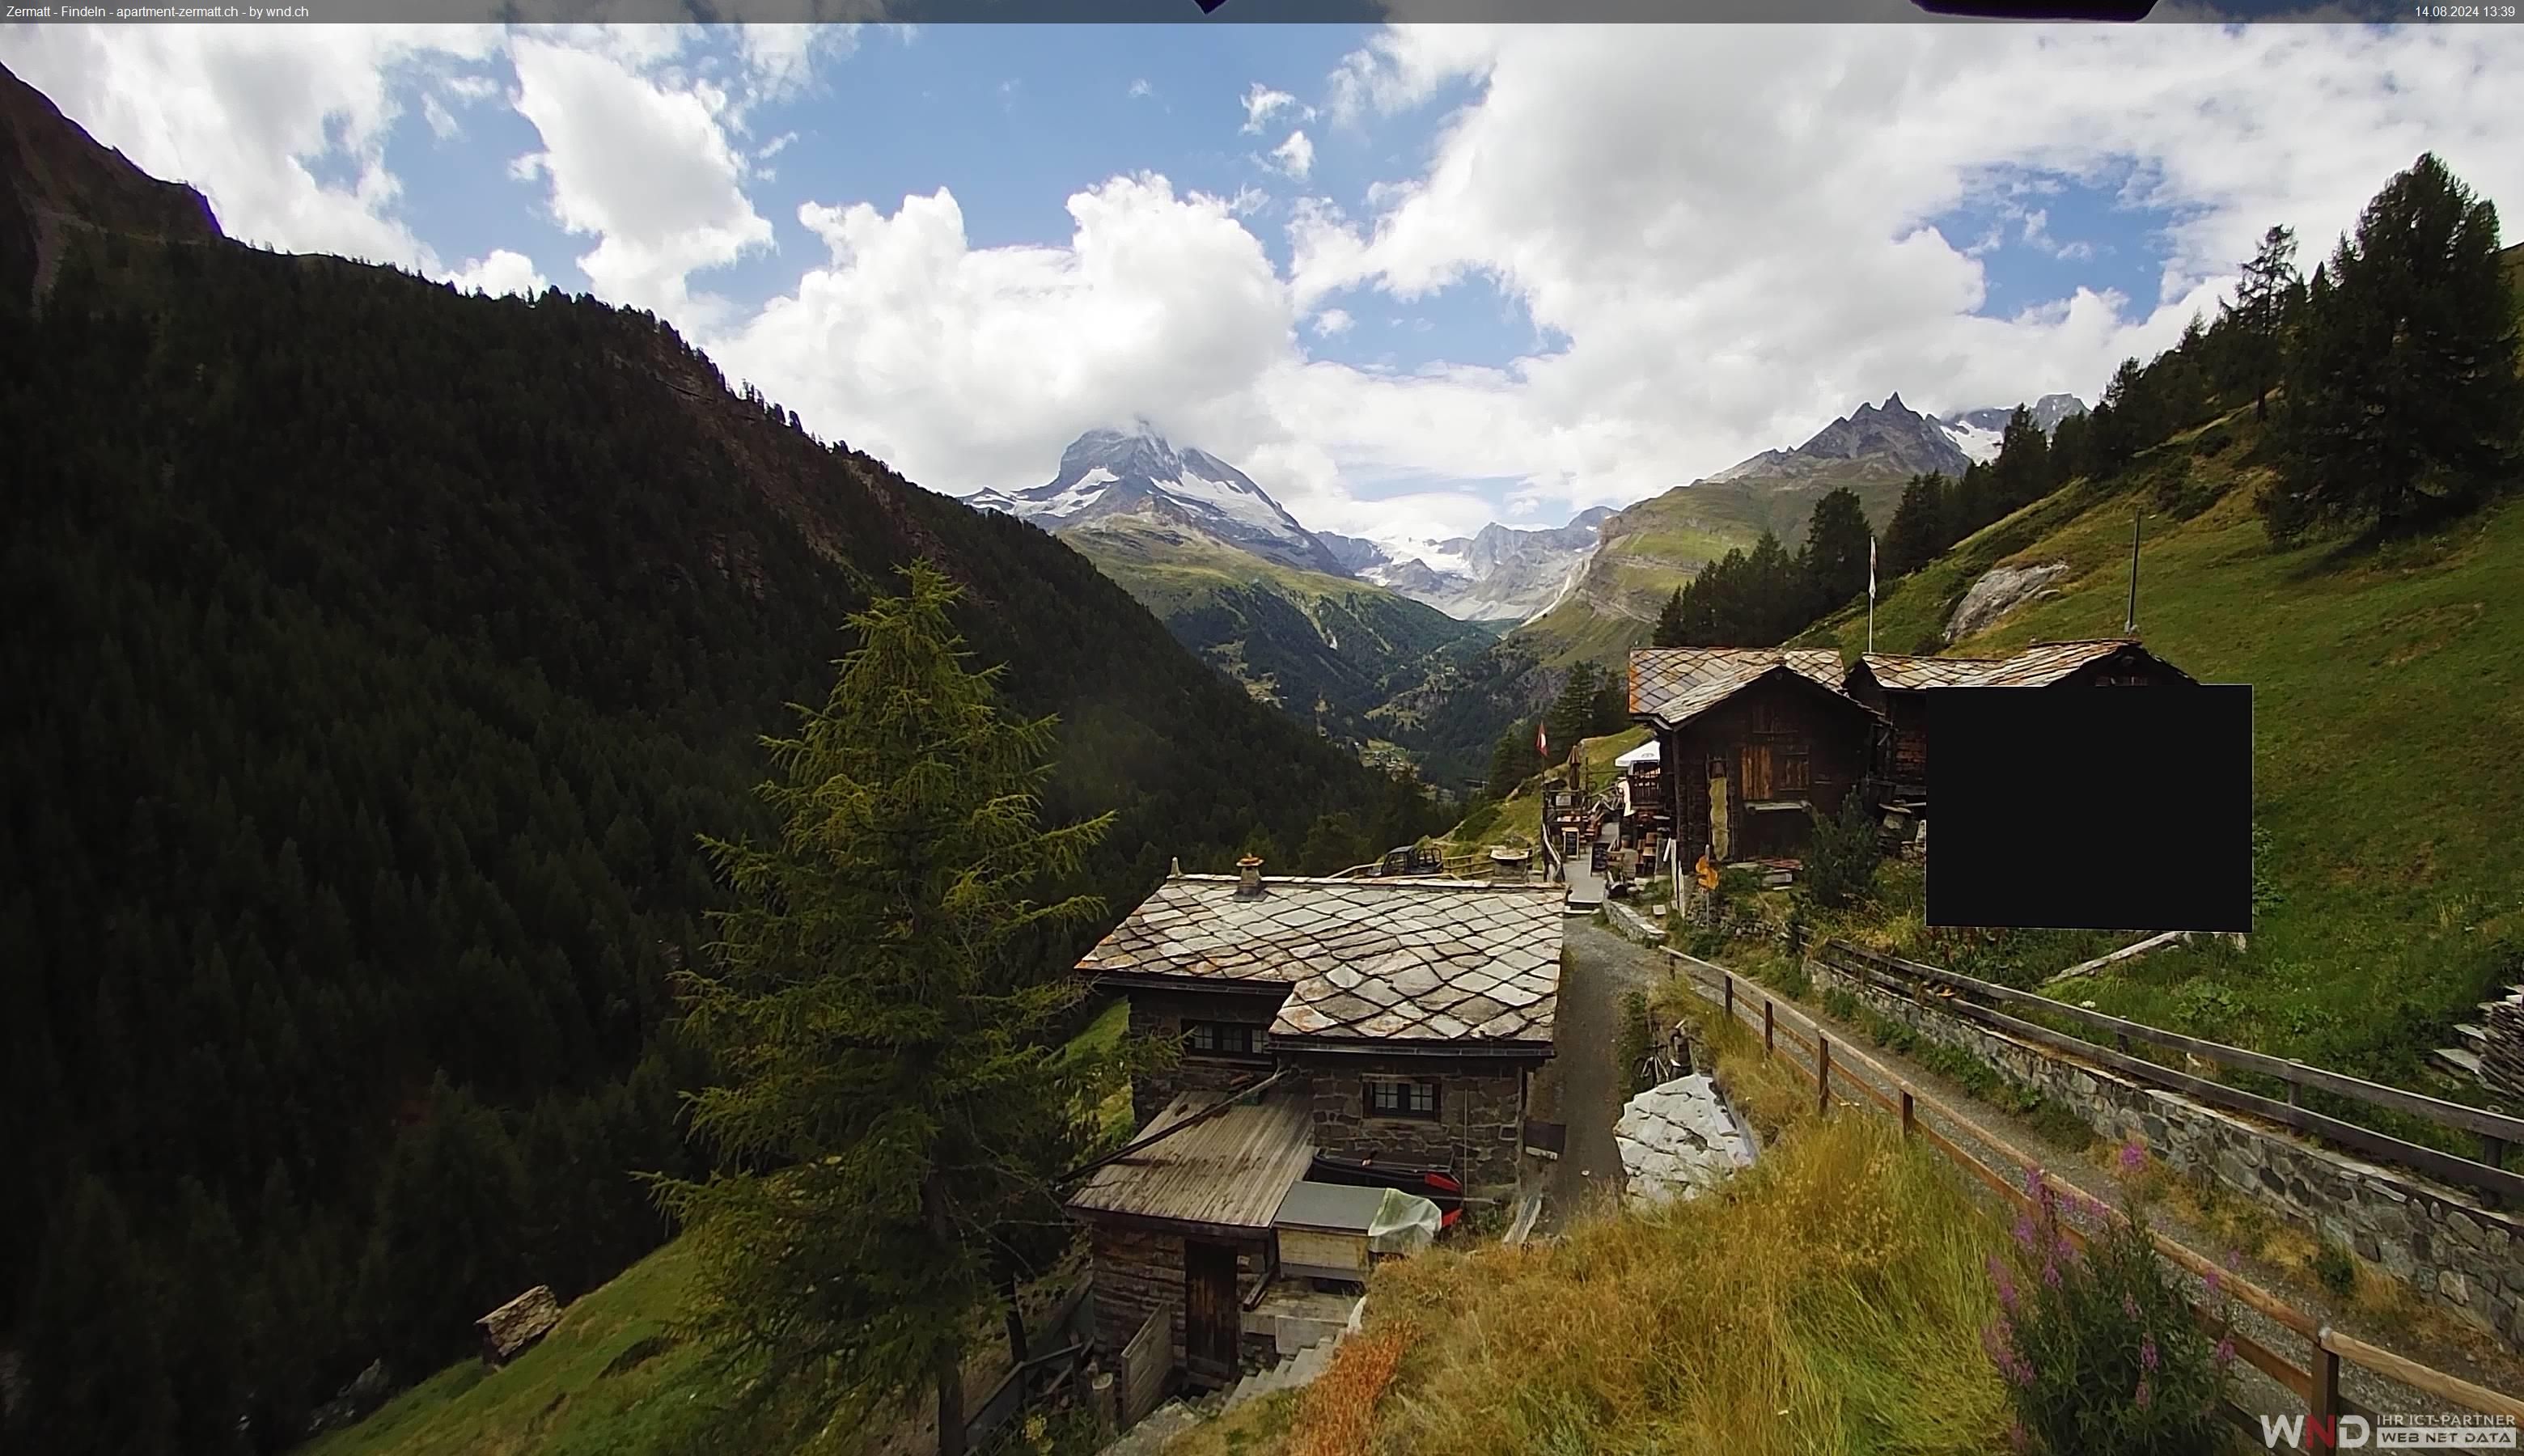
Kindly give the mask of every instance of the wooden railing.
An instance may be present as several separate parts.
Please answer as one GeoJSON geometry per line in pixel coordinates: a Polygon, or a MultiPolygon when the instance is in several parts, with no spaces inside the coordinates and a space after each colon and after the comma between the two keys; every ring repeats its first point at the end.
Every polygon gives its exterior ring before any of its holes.
{"type": "Polygon", "coordinates": [[[1814,947],[1817,960],[1866,984],[1931,1004],[1955,1015],[2102,1065],[2134,1080],[2223,1108],[2260,1118],[2371,1157],[2417,1171],[2509,1204],[2524,1203],[2524,1178],[2502,1166],[2508,1145],[2524,1141],[2524,1119],[2371,1082],[2304,1063],[2175,1033],[1834,940],[1814,947]],[[2298,1105],[2298,1090],[2312,1089],[2414,1117],[2446,1130],[2475,1135],[2481,1145],[2477,1161],[2298,1105]],[[2208,1063],[2278,1079],[2288,1086],[2286,1099],[2270,1098],[2130,1054],[2134,1041],[2175,1050],[2208,1063]],[[2106,1046],[1995,1009],[1982,1001],[2025,1007],[2107,1035],[2113,1043],[2106,1046]]]}
{"type": "MultiPolygon", "coordinates": [[[[1780,1035],[1805,1048],[1817,1068],[1810,1072],[1791,1057],[1782,1064],[1817,1084],[1818,1115],[1828,1115],[1834,1103],[1832,1077],[1899,1119],[1903,1136],[1923,1141],[1994,1192],[2020,1208],[2034,1207],[2036,1196],[2026,1185],[2035,1176],[2054,1198],[2087,1203],[2083,1191],[2044,1171],[2040,1162],[1971,1118],[1915,1087],[1845,1042],[1834,1043],[1818,1021],[1719,966],[1668,948],[1665,953],[1706,998],[1717,1001],[1730,1020],[1761,1027],[1764,1056],[1772,1056],[1780,1035]],[[1922,1106],[2016,1165],[2015,1177],[2003,1174],[1917,1117],[1922,1106]],[[1850,1062],[1869,1068],[1892,1092],[1847,1071],[1850,1062]],[[1782,1011],[1805,1027],[1802,1033],[1782,1018],[1782,1011]]],[[[2153,1229],[2149,1237],[2160,1254],[2198,1276],[2215,1279],[2234,1299],[2309,1342],[2308,1362],[2301,1366],[2233,1328],[2212,1309],[2194,1301],[2193,1312],[2211,1335],[2231,1339],[2236,1355],[2307,1403],[2310,1429],[2334,1432],[2343,1414],[2373,1420],[2374,1412],[2342,1393],[2337,1373],[2343,1360],[2466,1409],[2524,1422],[2524,1400],[2433,1369],[2333,1330],[2270,1292],[2153,1229]]],[[[2065,1230],[2081,1246],[2087,1239],[2077,1229],[2065,1230]]]]}

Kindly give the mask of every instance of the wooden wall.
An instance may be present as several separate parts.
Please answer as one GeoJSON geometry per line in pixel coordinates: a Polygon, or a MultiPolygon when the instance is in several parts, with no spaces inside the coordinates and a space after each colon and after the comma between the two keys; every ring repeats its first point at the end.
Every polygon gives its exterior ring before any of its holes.
{"type": "Polygon", "coordinates": [[[1810,820],[1795,810],[1747,815],[1747,799],[1805,800],[1826,814],[1837,812],[1847,795],[1868,775],[1874,747],[1875,721],[1853,701],[1776,676],[1762,680],[1677,730],[1659,729],[1661,753],[1675,799],[1674,829],[1680,865],[1687,869],[1709,849],[1712,764],[1723,779],[1731,845],[1728,859],[1795,855],[1809,840],[1810,820]],[[1768,793],[1757,777],[1768,763],[1768,793]]]}

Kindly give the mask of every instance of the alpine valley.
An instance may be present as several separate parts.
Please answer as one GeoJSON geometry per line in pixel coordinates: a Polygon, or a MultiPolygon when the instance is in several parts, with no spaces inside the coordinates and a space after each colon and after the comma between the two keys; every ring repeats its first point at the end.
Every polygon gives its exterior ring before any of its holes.
{"type": "MultiPolygon", "coordinates": [[[[1147,421],[1084,433],[1065,450],[1054,477],[1038,487],[968,494],[966,504],[1023,519],[1065,540],[1156,614],[1180,641],[1253,693],[1376,759],[1416,762],[1430,782],[1444,785],[1478,773],[1492,742],[1512,723],[1548,704],[1578,660],[1613,661],[1649,639],[1659,608],[1677,586],[1731,550],[1751,550],[1765,533],[1795,542],[1820,500],[1839,488],[1855,492],[1869,522],[1881,531],[1912,477],[1936,472],[1952,477],[1995,457],[2014,409],[1974,409],[1933,417],[1907,407],[1898,393],[1833,421],[1794,449],[1772,450],[1624,509],[1590,508],[1560,528],[1525,529],[1492,522],[1471,537],[1371,539],[1309,529],[1243,470],[1202,450],[1177,447],[1147,421]]],[[[2086,407],[2072,395],[2049,394],[2025,409],[2046,434],[2086,407]]]]}

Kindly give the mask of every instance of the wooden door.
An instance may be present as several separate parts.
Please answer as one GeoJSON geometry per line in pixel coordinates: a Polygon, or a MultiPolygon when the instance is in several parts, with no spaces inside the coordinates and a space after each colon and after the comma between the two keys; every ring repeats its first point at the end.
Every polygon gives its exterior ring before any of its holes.
{"type": "Polygon", "coordinates": [[[1748,801],[1769,800],[1772,793],[1772,751],[1770,745],[1748,744],[1741,749],[1741,782],[1743,798],[1748,801]]]}
{"type": "Polygon", "coordinates": [[[1185,1251],[1186,1366],[1195,1379],[1222,1381],[1233,1379],[1238,1371],[1241,1313],[1238,1292],[1236,1249],[1227,1244],[1186,1240],[1185,1251]]]}

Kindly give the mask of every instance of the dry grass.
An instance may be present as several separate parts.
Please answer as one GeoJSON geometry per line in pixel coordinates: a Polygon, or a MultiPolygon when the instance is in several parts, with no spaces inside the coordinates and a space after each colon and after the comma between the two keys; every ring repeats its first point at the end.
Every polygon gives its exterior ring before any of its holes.
{"type": "Polygon", "coordinates": [[[1290,1456],[1365,1456],[1374,1428],[1378,1404],[1394,1378],[1400,1360],[1417,1334],[1409,1321],[1394,1321],[1340,1344],[1323,1375],[1305,1388],[1291,1428],[1290,1456]]]}

